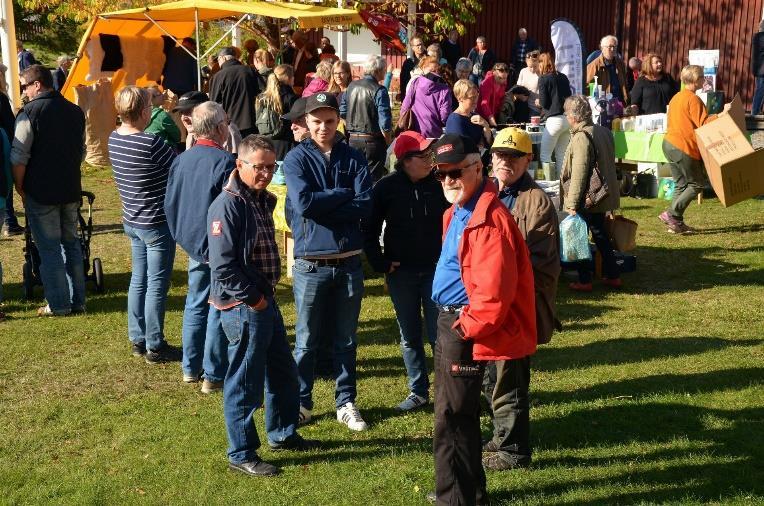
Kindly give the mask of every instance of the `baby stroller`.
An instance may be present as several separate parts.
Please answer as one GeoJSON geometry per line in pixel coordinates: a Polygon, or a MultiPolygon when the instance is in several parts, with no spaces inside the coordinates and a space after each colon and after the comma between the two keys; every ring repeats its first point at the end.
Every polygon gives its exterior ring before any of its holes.
{"type": "MultiPolygon", "coordinates": [[[[97,258],[93,259],[91,274],[90,269],[90,243],[93,231],[92,218],[92,209],[95,196],[92,192],[82,191],[80,196],[87,199],[87,222],[82,214],[83,201],[81,199],[78,211],[78,234],[82,250],[85,278],[86,282],[94,282],[97,293],[104,293],[104,278],[101,259],[97,258]]],[[[24,235],[25,239],[24,255],[25,261],[23,268],[23,294],[26,300],[33,299],[35,286],[42,286],[40,271],[41,262],[39,252],[32,238],[30,229],[26,226],[24,235]]]]}

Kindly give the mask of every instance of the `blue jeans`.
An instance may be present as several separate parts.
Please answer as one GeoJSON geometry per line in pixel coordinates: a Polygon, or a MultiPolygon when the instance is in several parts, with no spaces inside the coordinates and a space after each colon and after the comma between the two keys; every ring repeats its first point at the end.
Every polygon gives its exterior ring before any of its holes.
{"type": "Polygon", "coordinates": [[[755,81],[755,90],[753,98],[751,114],[755,115],[762,114],[762,106],[764,103],[764,76],[756,76],[755,81]]]}
{"type": "Polygon", "coordinates": [[[18,227],[19,225],[18,219],[15,212],[13,201],[14,195],[13,196],[14,191],[12,190],[7,197],[3,211],[4,212],[2,221],[0,219],[0,224],[1,226],[4,222],[7,227],[18,227]]]}
{"type": "Polygon", "coordinates": [[[316,352],[324,319],[334,320],[334,352],[335,400],[337,409],[349,402],[356,402],[356,332],[363,294],[363,272],[359,255],[337,266],[319,266],[308,260],[296,258],[293,270],[293,290],[296,308],[295,343],[294,355],[298,370],[300,391],[300,404],[309,410],[313,408],[312,393],[316,352]]]}
{"type": "MultiPolygon", "coordinates": [[[[2,264],[0,261],[0,302],[4,301],[3,300],[3,273],[2,264]]],[[[5,207],[3,206],[4,207],[0,207],[0,225],[4,222],[5,214],[5,207]]]]}
{"type": "Polygon", "coordinates": [[[79,201],[60,205],[46,205],[35,202],[28,194],[25,199],[26,218],[41,259],[40,273],[46,300],[53,313],[57,315],[69,314],[73,310],[85,310],[85,281],[82,248],[78,235],[78,218],[79,201]]]}
{"type": "Polygon", "coordinates": [[[209,304],[210,280],[210,269],[208,264],[198,262],[189,257],[188,272],[188,291],[184,310],[182,330],[182,345],[183,349],[182,368],[184,374],[195,376],[203,372],[206,379],[215,382],[223,381],[228,367],[226,347],[226,338],[220,323],[220,311],[209,304]]]}
{"type": "Polygon", "coordinates": [[[298,398],[297,367],[290,351],[282,316],[274,300],[269,298],[268,307],[259,312],[243,304],[221,312],[221,323],[228,341],[228,367],[224,382],[223,397],[224,413],[229,444],[228,455],[230,462],[237,464],[255,459],[260,443],[253,417],[255,412],[263,403],[263,391],[265,391],[265,405],[264,422],[268,440],[272,443],[281,443],[296,434],[299,407],[298,398]]]}
{"type": "Polygon", "coordinates": [[[421,397],[429,398],[429,383],[423,337],[423,330],[422,311],[424,315],[424,322],[430,346],[434,350],[437,334],[437,325],[438,311],[432,299],[432,286],[434,271],[418,272],[398,269],[391,273],[386,275],[387,284],[394,307],[401,337],[401,350],[408,377],[408,383],[410,391],[421,397]]]}
{"type": "Polygon", "coordinates": [[[124,231],[131,241],[132,274],[128,294],[128,337],[134,344],[143,345],[150,350],[157,351],[166,344],[163,331],[167,296],[175,253],[175,242],[172,238],[167,223],[154,228],[148,229],[135,228],[123,223],[124,231]]]}

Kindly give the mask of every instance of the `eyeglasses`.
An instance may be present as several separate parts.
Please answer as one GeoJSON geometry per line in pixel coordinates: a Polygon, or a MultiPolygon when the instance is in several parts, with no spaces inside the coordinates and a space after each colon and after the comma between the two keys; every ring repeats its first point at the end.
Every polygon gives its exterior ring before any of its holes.
{"type": "Polygon", "coordinates": [[[432,151],[426,151],[418,153],[409,155],[410,158],[416,158],[425,160],[426,159],[432,160],[433,156],[433,155],[432,151]]]}
{"type": "Polygon", "coordinates": [[[508,72],[508,68],[506,67],[498,67],[494,69],[497,72],[506,73],[508,72]]]}
{"type": "Polygon", "coordinates": [[[617,49],[618,46],[616,45],[608,45],[606,46],[602,46],[603,49],[605,49],[605,48],[613,50],[617,49]]]}
{"type": "Polygon", "coordinates": [[[503,161],[510,162],[514,160],[518,160],[526,156],[525,154],[494,151],[492,154],[496,156],[503,161]]]}
{"type": "Polygon", "coordinates": [[[248,161],[243,159],[238,159],[243,163],[250,166],[256,172],[263,174],[273,174],[276,170],[278,164],[261,165],[257,165],[248,161]]]}
{"type": "Polygon", "coordinates": [[[342,76],[347,75],[347,72],[341,71],[339,72],[334,72],[333,75],[336,76],[342,76]]]}
{"type": "Polygon", "coordinates": [[[443,170],[435,166],[432,173],[436,180],[442,182],[446,180],[446,178],[450,178],[453,180],[460,179],[463,175],[463,171],[470,168],[478,162],[474,162],[465,166],[453,169],[449,171],[443,170]]]}
{"type": "Polygon", "coordinates": [[[26,88],[32,85],[36,82],[39,82],[37,81],[31,81],[33,82],[25,83],[20,83],[20,91],[23,92],[27,89],[26,88]]]}

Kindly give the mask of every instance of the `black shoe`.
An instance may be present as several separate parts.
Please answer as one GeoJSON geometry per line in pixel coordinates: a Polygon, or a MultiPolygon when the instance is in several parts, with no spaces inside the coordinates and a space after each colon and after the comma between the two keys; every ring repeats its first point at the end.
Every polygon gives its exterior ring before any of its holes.
{"type": "Polygon", "coordinates": [[[144,357],[147,364],[157,364],[169,362],[176,362],[181,360],[182,352],[180,349],[165,343],[159,350],[153,350],[147,349],[144,357]]]}
{"type": "Polygon", "coordinates": [[[497,471],[504,471],[528,467],[530,464],[530,459],[524,460],[526,459],[521,460],[517,459],[507,460],[501,457],[500,454],[494,454],[486,456],[482,460],[483,466],[486,470],[497,471]]]}
{"type": "Polygon", "coordinates": [[[233,470],[241,472],[247,475],[257,477],[261,476],[266,477],[276,476],[280,473],[280,469],[277,467],[268,463],[258,459],[256,460],[245,462],[239,464],[229,463],[229,468],[233,470]]]}
{"type": "Polygon", "coordinates": [[[304,439],[300,434],[295,434],[281,443],[275,443],[269,442],[270,450],[277,451],[285,450],[298,451],[307,451],[321,447],[320,446],[320,441],[311,439],[304,439]]]}
{"type": "Polygon", "coordinates": [[[483,445],[482,450],[483,452],[488,453],[495,453],[499,451],[499,446],[495,443],[493,439],[491,439],[483,445]]]}
{"type": "Polygon", "coordinates": [[[131,348],[132,355],[136,357],[142,357],[146,354],[146,350],[145,343],[135,344],[137,343],[132,343],[131,348]]]}

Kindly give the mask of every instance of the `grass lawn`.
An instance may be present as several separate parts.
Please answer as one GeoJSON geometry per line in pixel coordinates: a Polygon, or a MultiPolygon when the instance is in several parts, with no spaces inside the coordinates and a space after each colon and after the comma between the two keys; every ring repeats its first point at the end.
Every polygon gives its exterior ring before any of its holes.
{"type": "MultiPolygon", "coordinates": [[[[359,406],[372,429],[352,434],[334,420],[332,383],[316,382],[316,422],[301,431],[306,437],[322,439],[325,449],[304,454],[263,450],[260,456],[283,467],[285,473],[274,479],[251,479],[227,470],[221,395],[203,396],[196,387],[182,384],[179,364],[151,366],[131,356],[126,333],[126,292],[130,274],[129,243],[121,230],[118,198],[109,169],[87,169],[83,186],[97,194],[92,254],[103,259],[108,292],[89,296],[88,315],[49,319],[34,316],[40,301],[21,300],[22,239],[0,241],[0,254],[5,272],[5,309],[13,318],[0,324],[3,364],[0,368],[0,456],[4,470],[0,476],[0,504],[90,503],[311,505],[358,504],[423,504],[434,483],[431,451],[432,409],[401,416],[392,409],[407,393],[393,310],[380,277],[368,278],[358,332],[359,406]]],[[[591,295],[572,294],[561,280],[558,307],[565,329],[539,350],[533,362],[532,411],[533,466],[528,470],[488,475],[489,490],[496,503],[558,504],[591,503],[712,503],[761,504],[764,500],[764,229],[764,201],[751,200],[724,210],[715,199],[689,209],[687,221],[703,230],[687,238],[668,235],[656,218],[665,201],[624,199],[625,213],[639,222],[638,273],[625,275],[625,290],[614,294],[597,287],[591,295]]],[[[169,296],[166,330],[168,341],[179,346],[187,258],[179,252],[169,296]]],[[[294,308],[289,281],[284,277],[277,294],[292,338],[294,331],[294,308]]]]}

